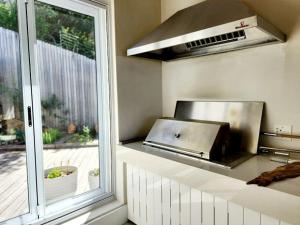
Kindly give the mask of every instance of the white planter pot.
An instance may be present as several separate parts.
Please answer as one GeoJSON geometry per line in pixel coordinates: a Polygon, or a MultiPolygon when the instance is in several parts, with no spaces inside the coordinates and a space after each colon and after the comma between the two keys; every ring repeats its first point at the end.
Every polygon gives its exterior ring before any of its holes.
{"type": "Polygon", "coordinates": [[[0,135],[0,141],[11,141],[16,140],[16,135],[0,135]]]}
{"type": "Polygon", "coordinates": [[[47,201],[53,200],[56,199],[56,200],[67,197],[72,196],[75,194],[77,187],[77,183],[78,171],[77,167],[71,166],[61,166],[63,167],[58,167],[52,168],[45,170],[44,174],[45,196],[47,201]],[[59,169],[66,173],[67,171],[72,173],[68,175],[51,179],[47,178],[48,174],[52,169],[59,169]]]}
{"type": "Polygon", "coordinates": [[[88,178],[90,190],[99,188],[99,178],[100,180],[99,176],[96,176],[92,175],[93,171],[94,170],[90,171],[89,170],[89,174],[88,178]]]}

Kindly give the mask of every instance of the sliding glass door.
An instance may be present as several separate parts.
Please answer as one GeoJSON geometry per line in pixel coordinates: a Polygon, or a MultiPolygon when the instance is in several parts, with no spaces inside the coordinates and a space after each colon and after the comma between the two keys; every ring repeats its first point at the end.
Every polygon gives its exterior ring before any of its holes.
{"type": "Polygon", "coordinates": [[[58,0],[22,1],[17,4],[16,0],[0,0],[0,186],[0,221],[7,221],[13,223],[24,223],[38,217],[43,218],[72,211],[102,199],[110,195],[111,188],[110,137],[110,116],[106,8],[98,4],[74,0],[58,0]]]}
{"type": "Polygon", "coordinates": [[[84,2],[71,0],[42,0],[38,1],[30,1],[28,7],[29,41],[30,49],[35,49],[31,53],[31,61],[35,61],[32,69],[33,95],[35,127],[36,156],[38,162],[44,162],[37,165],[38,187],[38,200],[45,210],[44,215],[52,214],[69,206],[75,205],[87,200],[99,198],[109,192],[109,158],[108,149],[110,149],[109,126],[110,117],[108,95],[109,90],[106,19],[106,10],[98,5],[88,4],[84,2]]]}
{"type": "Polygon", "coordinates": [[[19,18],[24,16],[25,6],[16,0],[0,0],[0,222],[10,220],[15,223],[28,221],[36,217],[36,188],[35,181],[36,177],[35,168],[33,129],[33,125],[31,111],[31,89],[29,71],[28,54],[26,34],[26,25],[19,18]]]}

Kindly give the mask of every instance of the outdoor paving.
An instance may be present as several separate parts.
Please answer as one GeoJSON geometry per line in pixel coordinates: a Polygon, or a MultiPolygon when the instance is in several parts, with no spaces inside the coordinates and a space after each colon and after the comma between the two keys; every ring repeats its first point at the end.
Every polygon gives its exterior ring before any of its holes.
{"type": "MultiPolygon", "coordinates": [[[[24,151],[10,151],[0,150],[0,221],[15,217],[28,212],[27,197],[27,184],[26,161],[26,156],[24,151]]],[[[99,167],[98,147],[87,147],[85,148],[63,149],[54,149],[44,150],[44,169],[67,164],[78,167],[78,183],[76,195],[89,191],[88,176],[88,172],[93,169],[99,167]]]]}

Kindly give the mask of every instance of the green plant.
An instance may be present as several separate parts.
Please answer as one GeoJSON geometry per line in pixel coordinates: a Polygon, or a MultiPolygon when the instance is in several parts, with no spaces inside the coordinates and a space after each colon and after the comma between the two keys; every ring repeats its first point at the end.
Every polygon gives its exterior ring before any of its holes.
{"type": "Polygon", "coordinates": [[[70,140],[72,142],[86,143],[92,140],[93,140],[93,136],[91,130],[88,126],[83,126],[82,131],[79,133],[74,134],[70,140]]]}
{"type": "Polygon", "coordinates": [[[47,176],[48,179],[53,179],[59,177],[61,177],[63,174],[62,170],[57,168],[50,170],[47,176]]]}
{"type": "Polygon", "coordinates": [[[99,176],[100,174],[100,169],[99,168],[95,168],[97,169],[92,169],[94,170],[90,171],[90,175],[93,176],[99,176]]]}
{"type": "Polygon", "coordinates": [[[35,5],[37,36],[38,39],[46,42],[78,53],[86,56],[90,58],[95,59],[95,43],[94,26],[94,22],[93,17],[66,10],[42,3],[37,2],[35,5]]]}
{"type": "Polygon", "coordinates": [[[66,115],[69,113],[68,110],[63,109],[64,103],[54,94],[53,93],[50,97],[45,100],[42,100],[41,103],[43,110],[43,114],[42,118],[43,120],[43,124],[52,124],[54,119],[58,119],[60,124],[64,124],[67,120],[66,115]],[[56,113],[59,111],[61,111],[64,116],[61,116],[56,113]]]}
{"type": "Polygon", "coordinates": [[[16,130],[15,134],[18,141],[23,143],[24,141],[25,143],[25,132],[22,130],[16,130]]]}
{"type": "Polygon", "coordinates": [[[0,27],[2,27],[11,30],[16,31],[18,30],[17,13],[17,1],[13,1],[13,2],[8,1],[0,0],[0,27]]]}
{"type": "Polygon", "coordinates": [[[88,138],[91,138],[91,132],[89,127],[87,126],[83,126],[82,132],[82,136],[83,135],[88,138]]]}
{"type": "Polygon", "coordinates": [[[95,40],[88,35],[84,32],[78,31],[75,27],[69,28],[71,27],[62,27],[60,31],[59,30],[60,36],[60,45],[61,47],[72,51],[88,57],[89,58],[94,59],[95,57],[95,40]]]}
{"type": "MultiPolygon", "coordinates": [[[[93,17],[80,14],[76,12],[64,10],[47,4],[41,3],[37,1],[35,4],[35,13],[37,33],[37,39],[73,51],[83,55],[92,59],[95,59],[95,46],[94,23],[93,17]],[[67,37],[67,41],[61,38],[61,33],[67,37]],[[76,37],[75,42],[74,42],[72,37],[76,37]],[[78,48],[74,49],[74,43],[78,48]],[[70,45],[65,43],[70,42],[70,45]]],[[[14,31],[18,31],[17,1],[0,0],[0,27],[14,31]]]]}
{"type": "Polygon", "coordinates": [[[52,144],[56,141],[61,138],[61,133],[58,129],[52,128],[50,129],[49,129],[43,132],[43,143],[46,144],[52,144]]]}

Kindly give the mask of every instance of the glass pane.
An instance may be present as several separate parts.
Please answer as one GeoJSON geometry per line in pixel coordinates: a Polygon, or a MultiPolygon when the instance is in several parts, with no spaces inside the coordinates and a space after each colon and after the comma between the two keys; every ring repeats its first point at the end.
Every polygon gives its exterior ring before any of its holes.
{"type": "Polygon", "coordinates": [[[47,203],[51,203],[71,196],[78,195],[99,187],[100,174],[99,167],[98,122],[97,97],[97,85],[95,51],[95,35],[94,18],[89,16],[65,9],[39,2],[35,2],[37,38],[38,60],[37,64],[39,72],[40,80],[41,104],[42,108],[44,159],[44,173],[45,195],[47,203]]]}
{"type": "Polygon", "coordinates": [[[27,179],[26,162],[25,134],[23,112],[22,87],[20,57],[20,49],[18,28],[17,7],[17,2],[14,0],[0,0],[0,222],[29,212],[28,201],[27,179]]]}

